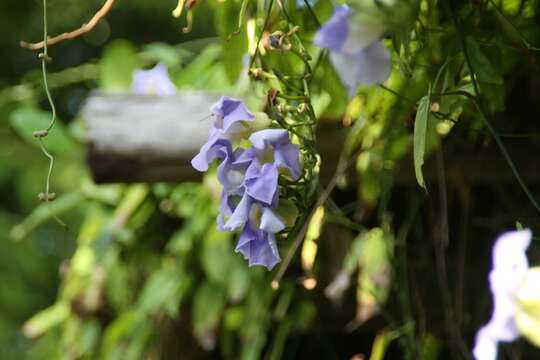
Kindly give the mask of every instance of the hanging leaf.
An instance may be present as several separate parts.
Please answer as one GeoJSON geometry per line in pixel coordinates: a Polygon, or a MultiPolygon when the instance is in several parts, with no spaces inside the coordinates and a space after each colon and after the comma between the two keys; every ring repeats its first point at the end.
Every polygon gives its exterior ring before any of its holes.
{"type": "Polygon", "coordinates": [[[221,318],[221,315],[225,306],[226,294],[222,287],[206,282],[196,289],[193,301],[193,320],[194,332],[200,344],[206,349],[210,350],[214,348],[216,340],[215,335],[216,328],[221,318]]]}
{"type": "Polygon", "coordinates": [[[357,299],[357,313],[356,318],[361,324],[376,314],[380,311],[380,307],[386,300],[389,293],[391,281],[391,273],[392,237],[381,228],[375,228],[362,235],[362,252],[359,261],[359,265],[360,269],[358,278],[357,299]]]}
{"type": "Polygon", "coordinates": [[[222,48],[223,50],[222,59],[228,79],[233,83],[237,80],[243,67],[243,57],[247,54],[248,44],[247,35],[245,29],[245,24],[242,24],[241,31],[238,33],[238,18],[239,10],[234,1],[227,1],[219,4],[216,8],[216,27],[222,40],[222,48]]]}
{"type": "Polygon", "coordinates": [[[415,174],[418,184],[425,189],[425,184],[422,171],[422,167],[424,163],[424,159],[426,143],[426,133],[428,118],[429,118],[430,104],[429,96],[425,96],[420,99],[415,119],[414,132],[414,164],[415,174]]]}

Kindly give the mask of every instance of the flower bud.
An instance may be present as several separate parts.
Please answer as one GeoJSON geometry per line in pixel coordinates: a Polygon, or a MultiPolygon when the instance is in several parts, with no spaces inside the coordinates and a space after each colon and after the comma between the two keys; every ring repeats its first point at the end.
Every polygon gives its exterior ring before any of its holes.
{"type": "Polygon", "coordinates": [[[288,108],[286,104],[284,103],[280,103],[277,105],[277,109],[279,113],[284,115],[285,114],[288,112],[288,108]]]}
{"type": "Polygon", "coordinates": [[[252,68],[248,70],[248,75],[254,79],[258,80],[261,79],[263,71],[261,68],[252,68]]]}

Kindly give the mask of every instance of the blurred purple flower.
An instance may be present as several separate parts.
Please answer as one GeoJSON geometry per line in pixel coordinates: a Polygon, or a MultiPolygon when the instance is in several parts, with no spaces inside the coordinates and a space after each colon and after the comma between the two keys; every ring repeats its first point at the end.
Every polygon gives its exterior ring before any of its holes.
{"type": "Polygon", "coordinates": [[[520,335],[515,323],[516,303],[515,294],[529,267],[526,252],[531,240],[532,235],[529,229],[504,233],[497,239],[493,249],[493,267],[489,275],[490,286],[493,297],[494,308],[490,321],[477,332],[475,345],[473,353],[476,360],[495,360],[497,356],[497,345],[499,341],[508,342],[516,340],[520,335]]]}
{"type": "Polygon", "coordinates": [[[353,12],[346,4],[336,7],[332,16],[318,31],[314,40],[316,45],[330,50],[330,57],[340,77],[349,90],[349,95],[353,95],[360,84],[372,84],[385,81],[389,76],[391,69],[390,51],[378,40],[383,32],[383,26],[374,19],[367,17],[355,17],[353,12]]]}
{"type": "Polygon", "coordinates": [[[170,79],[166,65],[158,63],[155,67],[149,70],[138,70],[134,71],[133,76],[132,93],[139,95],[144,95],[167,96],[176,94],[177,90],[175,86],[170,79]]]}

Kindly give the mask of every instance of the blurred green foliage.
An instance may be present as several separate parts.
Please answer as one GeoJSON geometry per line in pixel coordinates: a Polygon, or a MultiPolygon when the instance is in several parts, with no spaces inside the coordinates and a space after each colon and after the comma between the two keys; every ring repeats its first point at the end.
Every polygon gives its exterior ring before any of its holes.
{"type": "MultiPolygon", "coordinates": [[[[302,334],[309,333],[325,346],[335,313],[347,318],[334,321],[352,330],[381,313],[385,322],[361,349],[380,360],[396,341],[409,358],[436,359],[444,347],[453,349],[437,326],[426,329],[412,309],[406,265],[406,237],[418,210],[399,213],[389,206],[393,185],[404,158],[422,187],[429,189],[430,178],[424,174],[428,156],[460,140],[476,143],[484,140],[476,110],[461,92],[473,94],[471,79],[449,11],[437,1],[402,1],[387,18],[392,35],[384,42],[394,50],[394,71],[384,87],[362,87],[351,100],[325,54],[311,43],[319,22],[331,16],[332,1],[316,0],[313,11],[292,1],[284,1],[286,17],[277,5],[267,12],[268,1],[251,1],[241,31],[236,35],[241,1],[209,1],[196,7],[193,34],[181,35],[184,20],[171,17],[172,2],[120,1],[95,34],[53,47],[50,81],[55,99],[59,101],[60,119],[44,144],[57,157],[52,186],[59,195],[55,202],[38,204],[36,196],[44,187],[47,163],[31,133],[47,124],[50,114],[44,104],[35,54],[18,48],[18,41],[40,38],[40,7],[37,2],[7,1],[0,3],[0,30],[11,35],[0,63],[0,187],[2,198],[0,213],[0,359],[141,359],[202,358],[267,359],[294,358],[302,334]],[[350,128],[342,151],[359,177],[341,176],[337,181],[347,198],[346,204],[329,201],[305,252],[308,261],[294,261],[290,273],[277,286],[263,268],[249,268],[234,250],[235,236],[215,228],[219,190],[214,174],[207,175],[202,183],[94,185],[84,162],[84,124],[77,114],[81,103],[91,89],[115,92],[129,92],[133,70],[160,62],[167,64],[173,81],[180,90],[216,92],[244,97],[251,108],[262,109],[269,88],[288,90],[276,79],[248,81],[246,57],[268,17],[268,31],[289,31],[293,24],[300,26],[299,38],[319,67],[310,83],[311,100],[322,125],[342,123],[350,128]],[[324,254],[324,243],[334,241],[344,250],[324,254]],[[464,120],[472,131],[458,132],[464,120]],[[56,216],[69,225],[66,229],[55,220],[56,216]],[[399,305],[386,310],[386,302],[399,305]],[[354,210],[346,211],[352,199],[354,210]]],[[[470,59],[488,112],[505,115],[508,95],[520,73],[538,74],[537,57],[523,49],[523,36],[532,42],[540,38],[537,1],[500,1],[501,11],[509,14],[512,25],[486,2],[459,2],[470,59]]],[[[80,26],[102,1],[78,2],[50,0],[51,32],[57,33],[80,26]]],[[[292,55],[262,47],[265,68],[281,74],[299,74],[304,63],[292,55]]],[[[286,254],[292,244],[280,242],[281,254],[286,254]]],[[[358,6],[372,6],[372,1],[357,1],[358,6]]],[[[339,356],[352,355],[352,351],[340,349],[339,356]]],[[[417,198],[426,196],[423,190],[415,189],[417,198]]]]}

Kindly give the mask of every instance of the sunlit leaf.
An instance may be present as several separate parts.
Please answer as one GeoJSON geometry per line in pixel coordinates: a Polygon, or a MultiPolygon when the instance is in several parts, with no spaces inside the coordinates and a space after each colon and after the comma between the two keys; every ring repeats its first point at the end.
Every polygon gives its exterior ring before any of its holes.
{"type": "Polygon", "coordinates": [[[99,82],[101,89],[109,91],[124,91],[129,90],[132,82],[133,72],[140,66],[135,47],[129,42],[125,40],[118,40],[109,43],[105,49],[99,64],[99,82]]]}
{"type": "Polygon", "coordinates": [[[359,265],[360,269],[358,278],[357,297],[357,312],[356,319],[360,322],[364,322],[380,311],[380,307],[386,300],[388,296],[391,282],[392,269],[391,268],[392,238],[380,228],[374,228],[362,236],[362,252],[359,261],[359,265]]]}
{"type": "Polygon", "coordinates": [[[242,24],[241,31],[237,33],[238,25],[238,18],[239,10],[234,1],[227,1],[218,4],[216,8],[216,28],[222,40],[222,59],[228,79],[233,83],[237,80],[244,65],[243,58],[247,55],[248,43],[245,24],[242,24]]]}
{"type": "Polygon", "coordinates": [[[413,150],[414,154],[414,168],[417,181],[420,186],[425,189],[425,184],[422,171],[422,167],[424,163],[424,158],[426,147],[426,135],[427,123],[429,118],[430,104],[429,96],[424,96],[419,101],[414,127],[414,146],[413,150]]]}
{"type": "Polygon", "coordinates": [[[70,309],[69,304],[61,301],[38,313],[24,323],[23,332],[27,337],[33,338],[39,336],[53,327],[58,325],[69,317],[70,309]]]}

